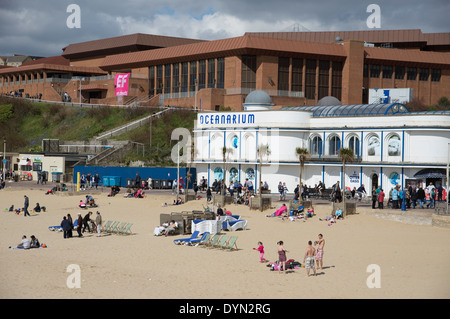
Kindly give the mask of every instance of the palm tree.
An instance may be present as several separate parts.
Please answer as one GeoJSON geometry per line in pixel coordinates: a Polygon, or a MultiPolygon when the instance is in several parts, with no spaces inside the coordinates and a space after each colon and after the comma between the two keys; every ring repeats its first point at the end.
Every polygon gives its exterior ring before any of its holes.
{"type": "MultiPolygon", "coordinates": [[[[261,185],[262,179],[262,160],[264,156],[268,156],[267,157],[271,154],[270,148],[268,144],[262,144],[257,147],[257,154],[259,161],[260,165],[259,172],[259,181],[261,185]]],[[[260,185],[258,189],[260,205],[260,210],[263,211],[262,198],[262,188],[260,185]]]]}
{"type": "Polygon", "coordinates": [[[307,148],[299,147],[297,147],[295,152],[299,159],[300,166],[299,183],[299,192],[301,193],[302,177],[302,173],[304,166],[304,164],[306,160],[309,156],[309,152],[307,148]]]}
{"type": "Polygon", "coordinates": [[[223,171],[222,190],[222,196],[225,196],[226,192],[225,193],[226,186],[226,182],[225,184],[226,178],[226,164],[229,157],[229,155],[233,153],[233,149],[231,148],[227,148],[225,145],[222,149],[223,161],[224,164],[222,165],[224,166],[223,171]]]}
{"type": "Polygon", "coordinates": [[[352,149],[348,148],[341,148],[339,151],[339,158],[342,162],[343,166],[343,182],[342,186],[343,192],[343,205],[344,209],[343,210],[344,214],[346,213],[345,198],[345,189],[346,191],[345,184],[345,178],[346,174],[345,171],[345,167],[346,163],[354,162],[355,158],[354,152],[352,149]]]}

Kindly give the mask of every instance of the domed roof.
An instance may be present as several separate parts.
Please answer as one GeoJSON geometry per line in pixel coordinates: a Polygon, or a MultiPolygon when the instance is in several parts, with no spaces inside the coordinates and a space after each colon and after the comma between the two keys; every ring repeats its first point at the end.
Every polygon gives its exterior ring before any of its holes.
{"type": "Polygon", "coordinates": [[[336,98],[332,96],[326,96],[319,100],[317,105],[320,106],[328,106],[341,105],[341,102],[336,98]]]}
{"type": "Polygon", "coordinates": [[[271,106],[273,105],[272,101],[270,97],[265,91],[259,90],[255,90],[250,93],[247,96],[245,100],[244,104],[260,105],[265,106],[271,106]]]}

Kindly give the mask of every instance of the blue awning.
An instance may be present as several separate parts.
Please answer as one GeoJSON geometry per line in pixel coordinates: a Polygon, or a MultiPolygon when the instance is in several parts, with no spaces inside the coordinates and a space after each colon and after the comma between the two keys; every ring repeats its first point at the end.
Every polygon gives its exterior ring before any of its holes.
{"type": "Polygon", "coordinates": [[[429,168],[421,170],[414,175],[415,178],[423,178],[421,179],[430,178],[445,178],[446,176],[446,171],[445,169],[435,168],[429,168]]]}

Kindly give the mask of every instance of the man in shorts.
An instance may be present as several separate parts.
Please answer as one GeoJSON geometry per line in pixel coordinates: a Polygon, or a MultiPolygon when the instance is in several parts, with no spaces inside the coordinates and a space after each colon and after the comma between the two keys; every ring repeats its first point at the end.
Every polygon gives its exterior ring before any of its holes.
{"type": "Polygon", "coordinates": [[[315,261],[314,259],[315,255],[315,249],[312,245],[312,241],[308,241],[308,246],[303,260],[305,265],[307,277],[309,277],[310,269],[313,269],[314,275],[315,276],[316,276],[315,261]]]}
{"type": "Polygon", "coordinates": [[[314,246],[318,245],[318,246],[315,258],[316,260],[317,265],[317,269],[318,269],[322,270],[323,266],[323,251],[325,243],[325,241],[322,234],[319,234],[318,236],[318,240],[314,242],[314,246]]]}

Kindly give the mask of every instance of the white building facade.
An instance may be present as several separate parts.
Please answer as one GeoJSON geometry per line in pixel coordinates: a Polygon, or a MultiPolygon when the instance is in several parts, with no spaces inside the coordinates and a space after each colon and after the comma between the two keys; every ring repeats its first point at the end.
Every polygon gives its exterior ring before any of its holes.
{"type": "Polygon", "coordinates": [[[272,193],[276,193],[279,182],[285,182],[291,194],[299,183],[300,164],[296,153],[297,146],[308,149],[310,156],[305,164],[302,175],[302,181],[312,188],[322,180],[328,189],[338,181],[342,184],[344,177],[346,186],[351,189],[364,185],[370,195],[373,185],[388,191],[396,185],[418,184],[427,185],[431,182],[447,187],[446,170],[449,159],[450,135],[450,112],[409,112],[403,104],[346,105],[305,107],[288,107],[273,111],[268,107],[245,107],[246,111],[236,112],[199,113],[194,131],[196,154],[197,181],[205,177],[210,187],[215,179],[222,179],[224,168],[226,172],[226,184],[230,185],[230,181],[250,179],[257,188],[262,181],[267,182],[272,193]],[[352,148],[355,154],[355,162],[346,164],[346,176],[343,176],[342,164],[338,156],[340,147],[352,148]],[[262,145],[269,145],[270,155],[265,155],[258,159],[258,148],[262,145]],[[223,158],[223,146],[228,150],[225,165],[223,158]],[[259,175],[261,169],[261,180],[259,175]]]}

